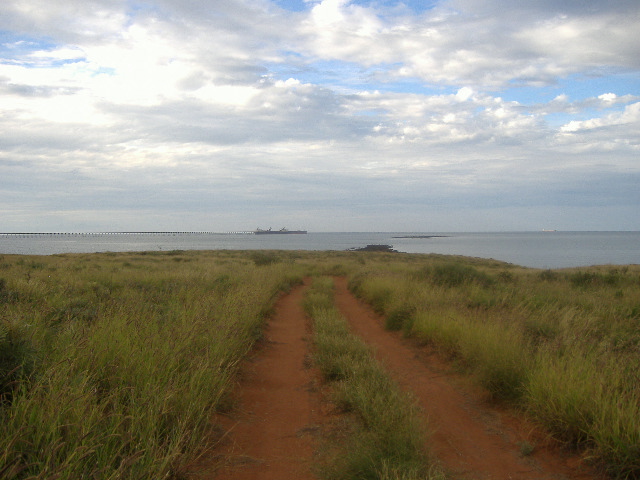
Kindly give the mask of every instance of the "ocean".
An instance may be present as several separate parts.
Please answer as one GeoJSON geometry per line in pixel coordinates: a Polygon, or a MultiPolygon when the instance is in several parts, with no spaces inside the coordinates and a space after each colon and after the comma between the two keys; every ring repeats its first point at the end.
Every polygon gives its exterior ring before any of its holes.
{"type": "Polygon", "coordinates": [[[295,250],[345,250],[363,247],[370,244],[380,244],[391,245],[398,252],[450,254],[499,260],[527,267],[549,269],[609,264],[614,265],[640,264],[640,232],[526,232],[478,233],[354,232],[311,232],[305,235],[258,235],[238,233],[180,232],[159,232],[153,233],[17,234],[0,234],[0,254],[48,255],[66,253],[191,250],[213,250],[224,249],[239,250],[272,249],[295,250]]]}

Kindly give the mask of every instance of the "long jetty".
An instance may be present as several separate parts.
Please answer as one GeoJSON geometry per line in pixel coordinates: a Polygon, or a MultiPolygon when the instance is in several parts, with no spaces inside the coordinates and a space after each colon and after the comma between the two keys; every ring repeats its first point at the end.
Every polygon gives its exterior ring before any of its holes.
{"type": "Polygon", "coordinates": [[[210,231],[119,231],[117,232],[0,232],[0,236],[84,236],[120,235],[205,235],[227,235],[254,234],[253,231],[214,232],[210,231]]]}

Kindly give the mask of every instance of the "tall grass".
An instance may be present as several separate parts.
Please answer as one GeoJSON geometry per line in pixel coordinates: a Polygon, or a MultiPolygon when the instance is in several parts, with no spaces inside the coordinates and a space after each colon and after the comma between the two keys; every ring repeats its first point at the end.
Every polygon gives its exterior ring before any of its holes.
{"type": "Polygon", "coordinates": [[[373,256],[350,277],[350,288],[387,317],[387,326],[430,343],[454,360],[459,367],[475,375],[494,397],[508,399],[526,410],[561,440],[581,447],[587,457],[602,465],[616,478],[640,478],[640,277],[640,267],[592,267],[588,269],[538,271],[492,261],[456,257],[408,255],[397,259],[393,267],[386,260],[377,262],[373,256]]]}
{"type": "Polygon", "coordinates": [[[211,427],[209,416],[225,399],[237,364],[260,335],[263,318],[269,312],[277,292],[302,278],[296,265],[276,262],[258,265],[242,253],[161,253],[74,255],[28,258],[6,256],[2,265],[3,291],[0,349],[3,403],[0,407],[0,478],[55,478],[66,479],[167,478],[177,476],[198,453],[211,427]]]}
{"type": "Polygon", "coordinates": [[[326,379],[333,382],[334,400],[344,412],[351,412],[358,422],[351,425],[349,436],[330,465],[326,465],[323,471],[324,477],[332,479],[406,479],[443,478],[435,466],[429,467],[429,461],[424,449],[424,434],[414,402],[393,383],[383,369],[373,358],[369,347],[350,333],[346,322],[333,305],[331,279],[325,278],[317,279],[305,299],[304,307],[314,320],[315,359],[326,379]]]}
{"type": "MultiPolygon", "coordinates": [[[[527,411],[561,440],[577,446],[617,478],[640,478],[640,266],[536,271],[494,261],[435,255],[382,254],[367,252],[173,252],[37,256],[0,255],[0,478],[101,478],[175,478],[196,455],[210,428],[210,413],[224,406],[237,364],[259,336],[276,295],[306,275],[349,275],[351,289],[387,317],[387,327],[428,342],[453,359],[460,368],[472,374],[497,398],[505,398],[527,411]]],[[[378,415],[378,405],[396,401],[391,393],[385,397],[386,381],[363,359],[370,355],[366,346],[352,339],[332,305],[330,280],[320,280],[305,302],[327,331],[316,339],[319,366],[336,387],[337,401],[356,418],[357,443],[384,451],[388,442],[378,442],[368,428],[378,415]],[[369,387],[350,384],[352,378],[370,379],[369,387]]],[[[354,458],[339,456],[356,471],[385,478],[415,478],[429,471],[395,455],[364,454],[351,443],[347,450],[354,458]]],[[[388,409],[378,431],[395,441],[393,422],[403,422],[404,407],[388,409]]]]}

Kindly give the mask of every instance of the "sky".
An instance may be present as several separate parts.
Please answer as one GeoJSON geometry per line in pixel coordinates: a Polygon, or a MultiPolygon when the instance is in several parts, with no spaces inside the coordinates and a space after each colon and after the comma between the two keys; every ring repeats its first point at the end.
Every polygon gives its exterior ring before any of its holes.
{"type": "Polygon", "coordinates": [[[3,0],[0,9],[0,232],[201,231],[222,232],[284,227],[314,231],[392,231],[425,232],[574,230],[640,230],[640,3],[636,0],[404,0],[64,0],[3,0]]]}

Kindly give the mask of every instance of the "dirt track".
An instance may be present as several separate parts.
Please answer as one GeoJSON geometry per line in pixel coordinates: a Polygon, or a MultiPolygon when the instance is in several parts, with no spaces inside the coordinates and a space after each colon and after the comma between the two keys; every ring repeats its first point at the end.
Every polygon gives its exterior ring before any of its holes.
{"type": "Polygon", "coordinates": [[[216,419],[227,432],[216,452],[215,458],[201,462],[200,471],[189,478],[225,480],[273,480],[296,479],[304,480],[316,478],[310,473],[314,447],[313,436],[320,422],[321,411],[317,394],[313,393],[314,371],[308,367],[308,322],[301,307],[304,285],[296,288],[277,302],[274,315],[266,326],[265,338],[244,364],[234,396],[237,403],[233,413],[216,419]]]}
{"type": "MultiPolygon", "coordinates": [[[[446,366],[434,355],[383,329],[381,319],[348,292],[345,278],[336,278],[336,305],[351,324],[353,331],[375,348],[378,357],[401,387],[413,393],[425,413],[432,435],[427,444],[453,478],[480,480],[584,480],[601,478],[587,471],[576,458],[561,454],[523,420],[489,405],[481,393],[447,372],[446,366]],[[520,444],[525,441],[537,445],[532,455],[522,457],[520,444]]],[[[214,458],[209,459],[209,470],[202,469],[190,478],[217,479],[313,479],[311,468],[316,435],[325,419],[320,399],[313,386],[317,376],[308,364],[309,342],[308,322],[300,305],[305,287],[296,288],[277,303],[275,312],[266,329],[266,340],[245,364],[236,393],[237,407],[234,413],[220,420],[227,433],[214,458]]]]}

